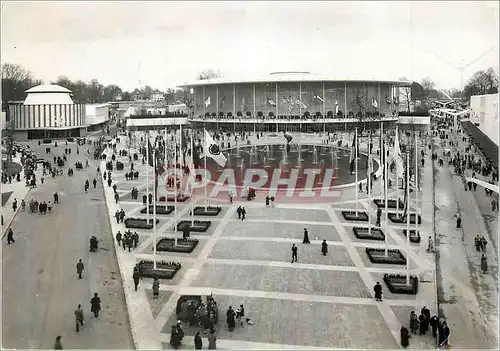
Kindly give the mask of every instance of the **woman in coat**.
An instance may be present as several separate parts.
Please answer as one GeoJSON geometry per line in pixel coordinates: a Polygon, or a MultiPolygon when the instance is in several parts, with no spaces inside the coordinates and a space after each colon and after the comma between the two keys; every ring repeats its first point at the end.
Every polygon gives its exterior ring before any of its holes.
{"type": "Polygon", "coordinates": [[[226,314],[227,319],[227,323],[229,331],[233,331],[235,327],[235,313],[231,306],[229,306],[229,307],[226,314]]]}
{"type": "Polygon", "coordinates": [[[94,297],[91,300],[91,312],[93,312],[95,317],[98,318],[99,314],[99,312],[101,309],[101,301],[99,297],[98,298],[98,293],[94,293],[94,297]]]}
{"type": "Polygon", "coordinates": [[[326,255],[328,251],[328,245],[326,241],[326,239],[324,239],[321,245],[321,251],[324,256],[326,256],[326,255]]]}
{"type": "Polygon", "coordinates": [[[159,281],[157,277],[155,277],[153,283],[152,287],[153,293],[153,298],[156,299],[158,298],[159,294],[159,281]]]}
{"type": "Polygon", "coordinates": [[[201,332],[196,332],[194,339],[195,347],[195,349],[202,349],[202,339],[200,333],[201,332]]]}
{"type": "Polygon", "coordinates": [[[209,334],[208,339],[209,344],[208,345],[208,349],[216,350],[216,341],[217,339],[215,334],[215,330],[213,328],[210,332],[210,336],[209,334]]]}
{"type": "Polygon", "coordinates": [[[488,266],[486,257],[483,252],[481,259],[481,267],[483,274],[487,272],[488,266]]]}

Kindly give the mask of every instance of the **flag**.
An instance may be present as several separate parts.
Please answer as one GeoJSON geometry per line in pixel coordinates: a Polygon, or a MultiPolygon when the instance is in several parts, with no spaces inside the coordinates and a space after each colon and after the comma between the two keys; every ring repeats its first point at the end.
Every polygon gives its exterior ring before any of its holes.
{"type": "Polygon", "coordinates": [[[205,147],[204,149],[205,157],[210,157],[215,161],[222,167],[224,167],[227,161],[226,157],[222,154],[219,147],[215,142],[211,135],[205,130],[205,147]]]}
{"type": "Polygon", "coordinates": [[[223,96],[220,102],[220,104],[219,108],[222,108],[225,101],[225,96],[223,96]]]}
{"type": "Polygon", "coordinates": [[[350,156],[349,160],[350,166],[350,173],[353,174],[354,170],[356,154],[357,140],[356,141],[357,136],[355,133],[353,140],[350,152],[350,156]]]}
{"type": "Polygon", "coordinates": [[[397,177],[399,178],[403,177],[403,170],[404,166],[402,161],[402,157],[399,142],[399,136],[398,129],[396,129],[396,133],[394,143],[393,157],[395,164],[396,162],[396,167],[397,177]]]}
{"type": "Polygon", "coordinates": [[[372,105],[374,108],[378,108],[378,103],[375,98],[376,97],[372,97],[372,105]]]}
{"type": "Polygon", "coordinates": [[[389,106],[391,104],[391,100],[389,98],[387,94],[385,97],[386,104],[387,103],[389,106]]]}
{"type": "Polygon", "coordinates": [[[154,167],[154,162],[153,157],[152,146],[150,142],[149,137],[147,137],[147,147],[148,163],[150,167],[154,167]]]}
{"type": "Polygon", "coordinates": [[[394,105],[398,106],[399,104],[399,98],[395,96],[393,98],[394,105]]]}
{"type": "Polygon", "coordinates": [[[209,95],[205,101],[205,107],[206,107],[210,106],[211,102],[211,99],[209,95]]]}
{"type": "Polygon", "coordinates": [[[293,105],[290,105],[288,109],[289,109],[289,112],[292,112],[293,108],[293,105]]]}
{"type": "Polygon", "coordinates": [[[245,97],[242,97],[241,103],[240,106],[240,110],[242,113],[243,114],[244,114],[245,106],[245,97]]]}
{"type": "Polygon", "coordinates": [[[337,116],[339,109],[339,105],[337,99],[335,102],[335,113],[337,116]]]}
{"type": "Polygon", "coordinates": [[[313,98],[316,99],[321,100],[319,101],[324,102],[323,98],[317,94],[315,93],[313,93],[313,98]]]}
{"type": "Polygon", "coordinates": [[[298,98],[295,102],[296,104],[300,106],[300,108],[304,109],[305,110],[307,109],[307,105],[304,103],[299,99],[298,98]]]}
{"type": "Polygon", "coordinates": [[[267,98],[267,103],[272,106],[275,107],[276,107],[276,102],[271,99],[268,97],[267,98]]]}

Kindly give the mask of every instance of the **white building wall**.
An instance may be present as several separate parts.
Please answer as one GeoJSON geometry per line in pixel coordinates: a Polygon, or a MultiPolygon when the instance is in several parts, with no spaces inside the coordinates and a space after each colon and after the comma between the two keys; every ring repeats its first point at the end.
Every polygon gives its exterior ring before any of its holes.
{"type": "Polygon", "coordinates": [[[476,118],[471,118],[471,122],[479,123],[478,128],[486,135],[497,145],[499,145],[499,94],[491,94],[485,95],[471,96],[471,108],[476,118]]]}

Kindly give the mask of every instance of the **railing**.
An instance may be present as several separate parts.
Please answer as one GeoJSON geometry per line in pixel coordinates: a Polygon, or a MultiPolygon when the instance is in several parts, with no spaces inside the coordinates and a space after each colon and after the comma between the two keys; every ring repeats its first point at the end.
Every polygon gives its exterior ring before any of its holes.
{"type": "Polygon", "coordinates": [[[384,121],[393,121],[398,120],[398,116],[372,117],[366,117],[362,118],[356,117],[310,117],[308,118],[304,117],[300,118],[270,117],[221,117],[216,117],[187,117],[190,122],[220,123],[262,123],[269,124],[284,123],[288,124],[293,123],[295,124],[300,123],[356,123],[354,122],[366,123],[384,121]]]}

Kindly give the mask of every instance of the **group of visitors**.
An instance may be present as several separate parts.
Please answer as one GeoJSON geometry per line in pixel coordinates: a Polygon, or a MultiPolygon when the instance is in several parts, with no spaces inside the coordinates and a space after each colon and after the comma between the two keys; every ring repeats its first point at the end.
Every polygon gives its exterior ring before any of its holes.
{"type": "Polygon", "coordinates": [[[404,348],[409,347],[409,340],[412,334],[422,336],[426,334],[430,327],[432,331],[432,336],[434,339],[438,338],[438,344],[440,348],[447,347],[449,343],[450,329],[447,324],[443,319],[439,319],[437,315],[431,316],[430,310],[425,306],[421,309],[419,317],[414,311],[410,311],[409,323],[410,333],[405,326],[401,326],[401,343],[404,348]]]}
{"type": "Polygon", "coordinates": [[[122,235],[121,231],[118,231],[115,237],[117,242],[119,246],[121,245],[125,251],[128,247],[128,252],[131,252],[132,247],[133,248],[137,248],[139,241],[139,234],[136,232],[133,233],[129,230],[128,230],[122,235]]]}
{"type": "MultiPolygon", "coordinates": [[[[321,252],[325,257],[328,252],[328,245],[326,241],[326,239],[325,238],[321,244],[321,252]]],[[[292,246],[292,263],[297,262],[298,252],[297,253],[297,248],[294,243],[292,246]]],[[[303,237],[303,244],[310,244],[309,234],[307,228],[304,228],[303,237]]]]}

